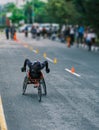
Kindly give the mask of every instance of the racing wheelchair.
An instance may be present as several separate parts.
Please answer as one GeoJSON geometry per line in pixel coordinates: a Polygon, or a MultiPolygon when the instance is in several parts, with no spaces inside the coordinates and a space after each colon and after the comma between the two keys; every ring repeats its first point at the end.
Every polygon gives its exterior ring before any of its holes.
{"type": "Polygon", "coordinates": [[[26,91],[27,87],[27,85],[32,84],[33,84],[34,88],[36,88],[38,91],[38,101],[41,102],[42,94],[44,92],[44,95],[47,95],[46,83],[45,82],[44,76],[42,72],[40,72],[40,74],[38,78],[31,78],[29,70],[26,72],[26,76],[24,77],[23,86],[23,90],[22,94],[24,95],[26,91]],[[42,91],[43,89],[43,92],[42,91]]]}

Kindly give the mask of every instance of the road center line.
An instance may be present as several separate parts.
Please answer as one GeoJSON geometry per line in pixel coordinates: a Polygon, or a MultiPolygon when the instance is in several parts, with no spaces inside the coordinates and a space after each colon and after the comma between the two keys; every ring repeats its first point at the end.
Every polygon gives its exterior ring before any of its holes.
{"type": "MultiPolygon", "coordinates": [[[[31,47],[27,44],[23,44],[22,42],[22,44],[25,48],[29,48],[31,51],[35,53],[38,53],[38,50],[33,50],[33,48],[30,48],[31,47]]],[[[54,61],[48,57],[46,57],[44,58],[53,63],[54,63],[54,61]]]]}
{"type": "Polygon", "coordinates": [[[70,72],[72,71],[66,68],[65,69],[66,71],[78,77],[80,77],[80,75],[74,72],[70,72]]]}

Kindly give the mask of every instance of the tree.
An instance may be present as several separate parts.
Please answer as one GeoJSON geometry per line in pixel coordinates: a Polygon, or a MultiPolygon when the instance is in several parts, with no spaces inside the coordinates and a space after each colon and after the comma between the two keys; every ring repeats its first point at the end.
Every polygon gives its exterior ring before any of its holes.
{"type": "Polygon", "coordinates": [[[99,1],[95,0],[94,1],[92,0],[86,0],[86,2],[84,4],[85,9],[86,13],[85,11],[86,15],[86,18],[89,23],[90,21],[90,24],[96,28],[98,28],[99,26],[99,16],[98,18],[99,10],[99,1]]]}
{"type": "Polygon", "coordinates": [[[14,10],[13,8],[12,15],[10,18],[13,24],[14,23],[20,23],[18,22],[22,20],[25,19],[25,17],[22,10],[17,8],[15,8],[14,10]]]}
{"type": "MultiPolygon", "coordinates": [[[[34,4],[33,2],[32,2],[34,5],[34,12],[35,22],[37,22],[41,23],[46,21],[47,19],[46,10],[45,9],[46,3],[45,3],[42,1],[38,0],[34,0],[34,4]]],[[[33,0],[32,0],[32,1],[33,1],[33,0]]]]}
{"type": "Polygon", "coordinates": [[[4,12],[6,16],[6,13],[11,12],[12,14],[13,15],[9,17],[12,22],[13,23],[17,23],[21,20],[25,19],[23,12],[21,9],[17,8],[15,4],[13,3],[8,3],[4,5],[4,12]]]}
{"type": "Polygon", "coordinates": [[[77,21],[77,17],[79,14],[76,10],[74,5],[72,1],[73,0],[61,0],[63,1],[59,0],[49,0],[46,8],[48,14],[53,22],[64,23],[66,23],[68,21],[71,23],[75,23],[77,21]]]}
{"type": "Polygon", "coordinates": [[[4,5],[5,11],[6,12],[12,12],[15,7],[16,9],[16,5],[15,4],[11,2],[12,3],[8,3],[4,5]]]}
{"type": "Polygon", "coordinates": [[[32,19],[33,8],[30,2],[27,1],[27,2],[23,7],[25,19],[26,24],[27,23],[32,23],[33,22],[32,19]]]}
{"type": "Polygon", "coordinates": [[[81,20],[82,20],[84,24],[89,25],[90,25],[94,28],[95,28],[98,34],[99,34],[98,28],[99,26],[99,16],[98,18],[99,10],[99,1],[97,0],[73,0],[73,1],[75,5],[77,10],[78,10],[82,17],[81,16],[81,20]]]}

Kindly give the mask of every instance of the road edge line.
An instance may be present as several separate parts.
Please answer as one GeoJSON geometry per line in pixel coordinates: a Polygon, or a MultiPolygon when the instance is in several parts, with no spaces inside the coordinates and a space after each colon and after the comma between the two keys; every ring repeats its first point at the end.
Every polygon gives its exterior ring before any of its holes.
{"type": "Polygon", "coordinates": [[[6,120],[5,119],[3,107],[2,103],[1,94],[0,97],[0,130],[8,130],[7,127],[6,120]]]}

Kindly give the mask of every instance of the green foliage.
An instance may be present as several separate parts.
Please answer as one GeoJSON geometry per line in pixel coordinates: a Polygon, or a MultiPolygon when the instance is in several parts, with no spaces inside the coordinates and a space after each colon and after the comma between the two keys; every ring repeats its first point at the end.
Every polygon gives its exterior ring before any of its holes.
{"type": "Polygon", "coordinates": [[[70,22],[71,23],[75,23],[77,19],[77,16],[79,16],[79,13],[77,12],[73,3],[71,0],[61,0],[63,1],[59,0],[49,0],[49,1],[46,8],[47,11],[52,20],[54,20],[54,22],[63,23],[70,22]]]}
{"type": "Polygon", "coordinates": [[[21,20],[25,19],[25,17],[22,10],[16,7],[17,6],[13,3],[7,3],[9,4],[5,4],[4,9],[4,13],[2,14],[6,15],[6,13],[11,12],[13,14],[11,15],[13,16],[9,17],[12,22],[13,23],[17,23],[21,20]]]}
{"type": "Polygon", "coordinates": [[[40,22],[38,23],[44,22],[46,18],[46,16],[45,5],[47,4],[39,0],[35,0],[34,3],[34,10],[35,18],[35,22],[40,22]]]}
{"type": "Polygon", "coordinates": [[[17,23],[21,20],[25,19],[25,17],[22,11],[22,10],[15,8],[14,10],[13,8],[12,15],[10,18],[12,21],[12,23],[17,23]]]}
{"type": "Polygon", "coordinates": [[[99,36],[98,26],[99,28],[99,16],[98,18],[99,10],[99,0],[73,0],[75,5],[77,8],[77,9],[79,12],[81,16],[81,20],[82,20],[84,24],[92,26],[97,32],[99,36]]]}
{"type": "Polygon", "coordinates": [[[4,5],[5,11],[8,12],[12,12],[15,7],[16,9],[16,5],[13,3],[8,3],[4,5]]]}
{"type": "Polygon", "coordinates": [[[26,17],[26,22],[33,23],[33,21],[36,22],[44,22],[45,16],[46,15],[45,8],[45,3],[39,0],[31,0],[31,1],[26,3],[23,7],[24,13],[26,17]]]}
{"type": "Polygon", "coordinates": [[[62,24],[65,23],[73,24],[77,24],[81,23],[85,25],[90,25],[96,29],[99,34],[98,28],[99,26],[99,16],[98,18],[99,10],[99,0],[48,0],[48,3],[45,3],[39,0],[31,0],[31,1],[26,3],[23,7],[22,9],[18,9],[15,4],[11,3],[5,5],[5,8],[3,13],[1,14],[3,15],[7,13],[5,12],[11,12],[14,14],[11,16],[11,20],[14,22],[17,22],[25,18],[26,22],[31,23],[32,23],[34,18],[35,22],[50,22],[54,23],[54,22],[62,24]]]}
{"type": "Polygon", "coordinates": [[[29,2],[27,2],[24,6],[23,8],[25,17],[25,22],[28,23],[32,23],[32,17],[33,9],[31,8],[33,8],[31,3],[29,2]]]}
{"type": "Polygon", "coordinates": [[[86,0],[86,3],[84,4],[86,13],[86,17],[89,22],[90,20],[90,22],[93,26],[93,22],[98,28],[99,26],[99,17],[96,16],[99,14],[99,1],[95,0],[94,1],[92,0],[86,0]]]}

